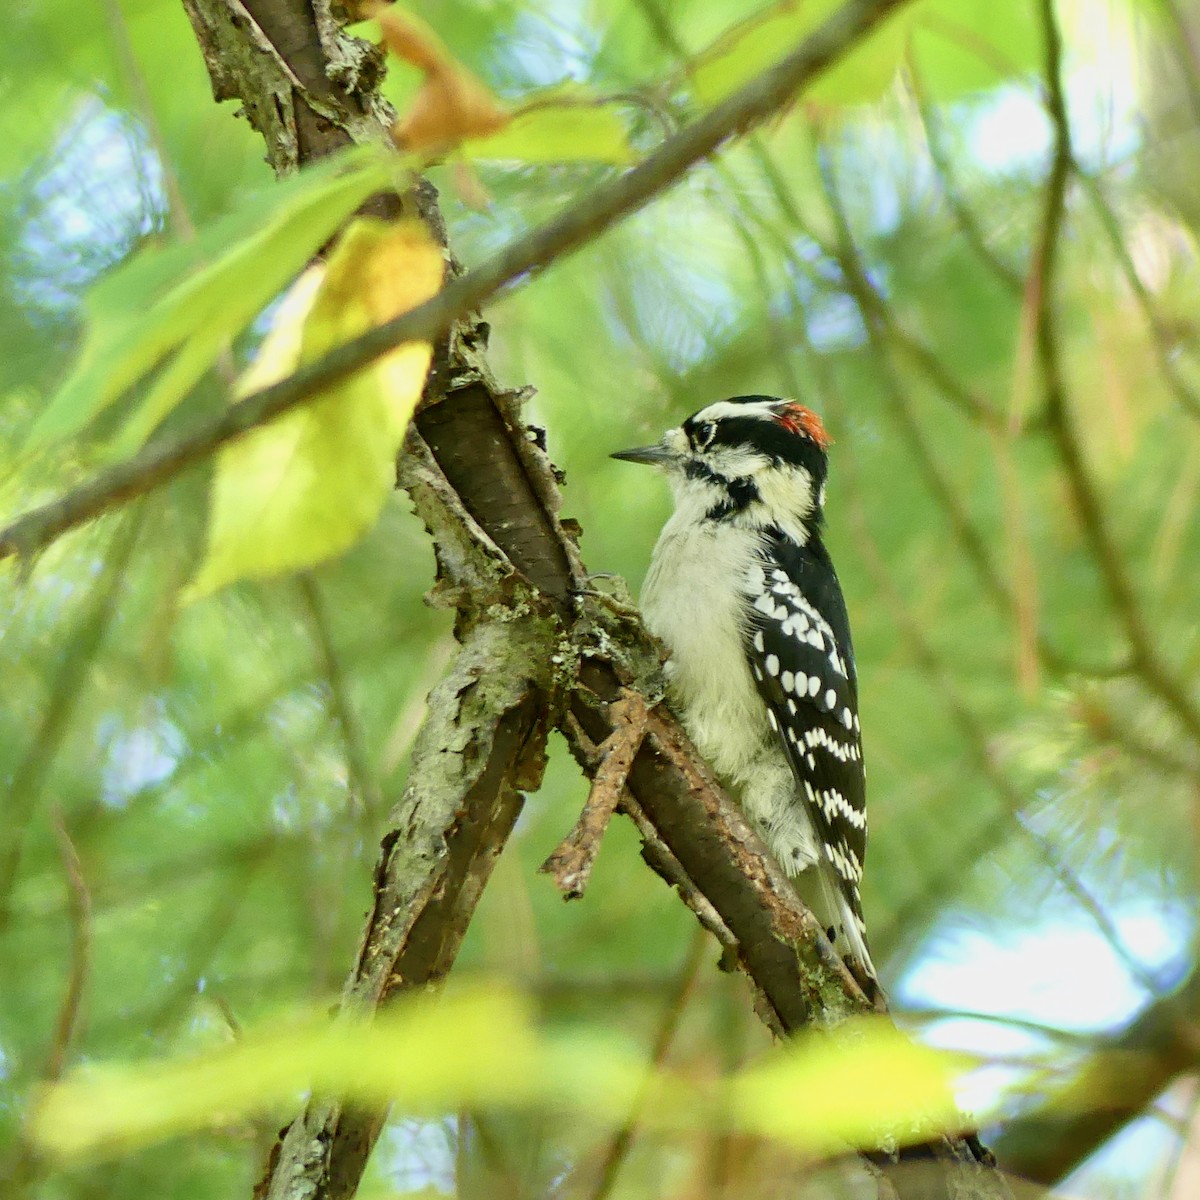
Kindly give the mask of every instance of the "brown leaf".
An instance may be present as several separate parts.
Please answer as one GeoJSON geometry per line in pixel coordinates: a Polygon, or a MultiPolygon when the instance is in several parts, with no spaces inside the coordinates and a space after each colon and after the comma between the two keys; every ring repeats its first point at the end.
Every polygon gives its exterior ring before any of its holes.
{"type": "Polygon", "coordinates": [[[504,127],[512,117],[484,84],[453,58],[432,29],[412,14],[369,0],[360,7],[363,14],[379,21],[385,44],[392,55],[420,70],[426,76],[408,111],[392,128],[392,138],[402,150],[445,150],[467,138],[487,136],[504,127]]]}

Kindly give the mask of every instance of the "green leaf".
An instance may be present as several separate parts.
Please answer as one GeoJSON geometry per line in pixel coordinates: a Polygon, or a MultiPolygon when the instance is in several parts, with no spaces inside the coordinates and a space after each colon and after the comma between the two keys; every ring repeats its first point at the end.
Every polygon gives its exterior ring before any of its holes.
{"type": "Polygon", "coordinates": [[[29,1128],[34,1141],[51,1153],[72,1156],[107,1154],[294,1104],[303,1092],[314,1091],[373,1108],[395,1103],[406,1113],[433,1113],[465,1107],[518,1108],[578,1113],[598,1122],[622,1123],[636,1107],[645,1128],[669,1133],[726,1128],[779,1140],[809,1155],[892,1140],[907,1144],[962,1125],[951,1091],[953,1056],[916,1045],[887,1022],[869,1018],[841,1026],[835,1036],[812,1036],[775,1051],[715,1088],[666,1069],[652,1072],[631,1045],[594,1026],[549,1032],[536,1028],[528,1000],[501,987],[480,985],[409,999],[366,1020],[295,1017],[246,1033],[235,1043],[188,1056],[145,1064],[79,1069],[40,1096],[29,1128]]]}
{"type": "Polygon", "coordinates": [[[395,164],[372,148],[355,148],[271,189],[201,233],[194,241],[145,250],[93,288],[86,305],[88,324],[83,349],[71,373],[35,424],[30,438],[33,446],[72,436],[157,367],[164,368],[113,446],[122,455],[136,449],[211,365],[222,346],[245,327],[366,197],[390,183],[395,164]]]}
{"type": "MultiPolygon", "coordinates": [[[[393,350],[312,403],[301,406],[230,444],[218,456],[206,557],[184,599],[195,600],[237,579],[269,577],[307,567],[348,549],[374,524],[394,486],[394,461],[424,384],[431,355],[430,343],[408,343],[393,350]]],[[[438,292],[444,269],[442,253],[419,222],[388,223],[364,218],[349,227],[323,269],[315,268],[298,282],[241,388],[246,391],[265,386],[362,332],[418,305],[438,292]]]]}
{"type": "Polygon", "coordinates": [[[540,99],[516,112],[508,125],[490,136],[464,141],[461,152],[471,158],[518,160],[529,163],[580,161],[596,161],[625,166],[634,160],[625,125],[612,107],[589,102],[573,88],[569,96],[557,103],[552,99],[540,99]]]}
{"type": "MultiPolygon", "coordinates": [[[[780,3],[733,28],[700,55],[692,72],[692,87],[695,98],[702,104],[713,105],[777,63],[841,6],[841,0],[784,0],[780,3]]],[[[890,83],[903,56],[908,27],[912,18],[908,11],[902,11],[872,31],[803,93],[808,100],[843,105],[877,100],[890,83]]]]}
{"type": "Polygon", "coordinates": [[[396,1102],[409,1111],[429,1112],[462,1106],[523,1103],[540,1090],[539,1045],[526,1001],[502,988],[479,988],[414,1000],[380,1013],[372,1023],[316,1018],[285,1020],[217,1050],[184,1059],[79,1072],[46,1093],[34,1113],[31,1136],[48,1151],[64,1155],[111,1153],[295,1102],[308,1089],[339,1095],[371,1107],[396,1102]]]}
{"type": "Polygon", "coordinates": [[[885,1019],[867,1017],[840,1025],[835,1036],[812,1036],[793,1043],[741,1073],[731,1084],[733,1119],[739,1128],[789,1143],[807,1153],[826,1153],[847,1145],[878,1146],[890,1139],[903,1144],[918,1142],[936,1134],[960,1128],[964,1122],[953,1095],[953,1084],[962,1060],[914,1042],[885,1019]]]}
{"type": "Polygon", "coordinates": [[[930,97],[948,101],[971,92],[988,88],[1038,68],[1041,52],[1038,20],[1029,0],[1012,0],[1000,5],[988,0],[924,0],[916,15],[912,33],[911,51],[924,86],[930,97]]]}

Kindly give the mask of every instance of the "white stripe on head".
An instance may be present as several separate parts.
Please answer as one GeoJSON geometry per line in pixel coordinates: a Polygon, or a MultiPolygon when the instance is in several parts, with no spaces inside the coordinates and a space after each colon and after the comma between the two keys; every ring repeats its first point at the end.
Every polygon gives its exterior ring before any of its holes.
{"type": "Polygon", "coordinates": [[[693,420],[698,423],[705,422],[716,422],[729,418],[746,417],[764,420],[775,420],[777,415],[776,410],[783,401],[775,399],[761,401],[738,403],[727,401],[715,402],[694,415],[693,420]]]}

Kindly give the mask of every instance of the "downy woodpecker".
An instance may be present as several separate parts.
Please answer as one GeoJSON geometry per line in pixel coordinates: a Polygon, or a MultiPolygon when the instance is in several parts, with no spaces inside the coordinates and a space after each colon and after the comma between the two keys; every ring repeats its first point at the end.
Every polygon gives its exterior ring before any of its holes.
{"type": "Polygon", "coordinates": [[[641,601],[645,621],[671,652],[667,667],[669,696],[699,750],[736,795],[851,971],[874,992],[876,974],[868,951],[859,892],[867,834],[856,673],[846,603],[821,535],[830,440],[817,414],[795,401],[751,394],[713,403],[666,433],[657,445],[614,453],[617,459],[656,466],[667,476],[676,504],[654,550],[641,601]]]}

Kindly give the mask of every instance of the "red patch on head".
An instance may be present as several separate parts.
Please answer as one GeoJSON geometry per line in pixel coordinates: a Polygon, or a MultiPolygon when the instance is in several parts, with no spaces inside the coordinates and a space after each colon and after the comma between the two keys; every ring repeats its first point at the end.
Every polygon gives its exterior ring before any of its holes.
{"type": "Polygon", "coordinates": [[[775,420],[792,433],[807,437],[823,450],[827,450],[832,442],[819,416],[808,408],[798,403],[788,403],[775,410],[775,420]]]}

